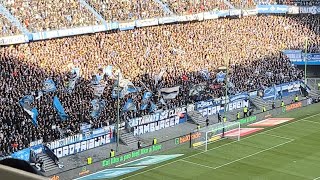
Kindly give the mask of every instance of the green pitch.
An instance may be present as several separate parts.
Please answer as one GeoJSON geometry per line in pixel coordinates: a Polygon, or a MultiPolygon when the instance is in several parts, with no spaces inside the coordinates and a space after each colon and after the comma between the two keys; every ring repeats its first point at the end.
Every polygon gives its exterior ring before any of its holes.
{"type": "Polygon", "coordinates": [[[210,144],[207,152],[203,152],[193,149],[188,148],[187,145],[162,153],[165,154],[185,154],[185,155],[175,159],[151,166],[121,177],[118,179],[147,180],[177,180],[181,179],[200,180],[216,180],[220,179],[229,180],[235,179],[240,180],[256,179],[263,180],[313,180],[320,179],[320,104],[314,104],[314,105],[284,114],[280,117],[296,118],[292,121],[272,128],[265,129],[265,130],[241,139],[241,141],[236,141],[226,140],[210,144]]]}

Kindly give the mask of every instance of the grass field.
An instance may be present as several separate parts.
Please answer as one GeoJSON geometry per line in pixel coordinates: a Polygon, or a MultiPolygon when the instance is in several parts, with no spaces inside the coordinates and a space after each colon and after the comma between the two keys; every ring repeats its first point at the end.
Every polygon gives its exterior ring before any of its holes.
{"type": "Polygon", "coordinates": [[[284,114],[278,117],[296,118],[292,121],[272,128],[267,128],[263,131],[244,137],[239,141],[226,140],[213,143],[208,146],[208,151],[204,152],[189,148],[185,146],[170,150],[162,154],[184,154],[184,156],[158,164],[144,168],[136,172],[119,177],[118,179],[147,180],[171,180],[188,179],[192,180],[233,179],[241,180],[256,179],[262,180],[266,179],[275,180],[313,180],[320,179],[320,104],[314,104],[314,105],[284,114]]]}

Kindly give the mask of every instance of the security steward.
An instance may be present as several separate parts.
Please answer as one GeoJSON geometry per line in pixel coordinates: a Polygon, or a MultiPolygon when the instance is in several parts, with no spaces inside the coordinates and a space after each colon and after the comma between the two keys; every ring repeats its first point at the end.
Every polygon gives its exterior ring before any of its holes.
{"type": "Polygon", "coordinates": [[[284,107],[285,105],[284,101],[281,102],[281,107],[284,107]]]}
{"type": "Polygon", "coordinates": [[[227,119],[224,115],[223,120],[224,123],[227,122],[227,119]]]}
{"type": "Polygon", "coordinates": [[[263,105],[262,112],[266,112],[266,107],[264,106],[263,105]]]}
{"type": "Polygon", "coordinates": [[[294,102],[298,102],[299,100],[299,98],[297,94],[294,99],[294,102]]]}
{"type": "Polygon", "coordinates": [[[240,112],[237,112],[237,120],[241,119],[240,118],[240,112]]]}
{"type": "Polygon", "coordinates": [[[243,110],[244,116],[244,117],[248,117],[248,109],[246,105],[243,110]]]}
{"type": "Polygon", "coordinates": [[[152,145],[156,145],[157,144],[157,140],[158,139],[154,138],[152,144],[152,145]]]}
{"type": "Polygon", "coordinates": [[[110,154],[110,158],[116,157],[115,156],[115,151],[112,149],[111,148],[110,154]]]}

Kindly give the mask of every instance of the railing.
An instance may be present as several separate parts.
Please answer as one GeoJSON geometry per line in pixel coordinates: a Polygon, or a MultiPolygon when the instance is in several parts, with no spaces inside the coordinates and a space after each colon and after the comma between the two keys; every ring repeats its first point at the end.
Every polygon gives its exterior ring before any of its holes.
{"type": "Polygon", "coordinates": [[[44,146],[43,148],[45,153],[56,163],[60,162],[59,161],[59,158],[54,154],[52,150],[45,145],[44,146]]]}
{"type": "Polygon", "coordinates": [[[308,84],[310,88],[314,90],[319,90],[318,87],[319,89],[318,85],[320,82],[320,78],[307,78],[307,86],[308,84]]]}

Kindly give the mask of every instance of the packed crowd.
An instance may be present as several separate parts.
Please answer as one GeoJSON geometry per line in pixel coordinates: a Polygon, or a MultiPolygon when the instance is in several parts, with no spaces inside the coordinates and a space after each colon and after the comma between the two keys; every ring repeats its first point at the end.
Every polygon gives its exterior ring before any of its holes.
{"type": "MultiPolygon", "coordinates": [[[[147,89],[154,92],[154,102],[160,104],[157,96],[154,78],[162,69],[166,69],[161,82],[161,87],[171,87],[179,85],[181,90],[177,98],[165,101],[166,105],[159,105],[159,108],[172,108],[186,104],[186,101],[195,100],[187,95],[191,85],[200,83],[215,84],[215,78],[218,67],[230,65],[230,80],[233,85],[229,93],[255,90],[266,86],[300,79],[302,72],[291,66],[287,59],[280,55],[280,50],[287,49],[303,49],[305,37],[309,37],[313,50],[319,52],[319,16],[284,17],[280,16],[253,16],[240,19],[221,19],[213,21],[157,26],[126,31],[102,33],[42,41],[0,48],[1,77],[0,75],[1,110],[0,123],[0,155],[7,155],[19,149],[27,147],[30,142],[42,138],[46,142],[77,133],[82,122],[89,122],[96,128],[114,123],[116,115],[116,100],[111,97],[112,86],[114,85],[114,79],[109,78],[107,85],[102,97],[108,103],[99,118],[95,119],[90,116],[91,105],[90,101],[94,99],[90,83],[91,76],[99,72],[100,67],[111,65],[116,69],[120,69],[124,77],[129,79],[138,87],[143,87],[141,92],[128,95],[121,101],[121,107],[129,97],[133,98],[139,109],[143,93],[147,89]],[[42,81],[49,77],[53,78],[59,90],[35,100],[34,106],[39,112],[37,128],[30,121],[30,116],[24,112],[18,102],[23,96],[32,94],[36,95],[42,87],[42,81]],[[81,79],[76,83],[76,87],[72,94],[62,90],[68,73],[70,69],[70,64],[81,69],[81,79]],[[65,122],[60,120],[52,105],[52,99],[54,95],[58,96],[69,117],[65,122]],[[198,72],[203,69],[209,69],[211,80],[206,81],[198,72]]],[[[220,97],[223,93],[223,89],[211,89],[200,98],[220,97]]],[[[150,112],[147,110],[138,112],[131,111],[120,117],[122,121],[132,117],[140,116],[150,112]]]]}
{"type": "MultiPolygon", "coordinates": [[[[87,0],[86,2],[92,7],[107,21],[123,21],[141,19],[156,17],[166,16],[174,14],[186,14],[197,13],[215,10],[224,10],[229,9],[232,7],[244,9],[253,8],[258,4],[277,4],[300,5],[320,5],[315,1],[307,1],[303,0],[299,3],[301,1],[287,0],[249,0],[245,1],[239,0],[229,0],[230,4],[225,3],[223,0],[215,0],[211,1],[205,0],[124,0],[87,0]]],[[[28,0],[9,0],[5,1],[2,1],[2,5],[21,22],[22,26],[26,27],[31,32],[36,32],[85,26],[101,24],[94,14],[78,0],[69,0],[65,1],[55,0],[51,1],[43,0],[38,0],[34,1],[28,0]]],[[[0,36],[9,36],[19,34],[21,33],[18,28],[1,15],[0,16],[0,24],[2,28],[0,36]]]]}
{"type": "Polygon", "coordinates": [[[142,19],[165,16],[169,14],[164,11],[160,4],[156,2],[153,0],[142,0],[144,1],[138,0],[111,0],[107,1],[103,0],[88,0],[88,3],[94,7],[96,11],[102,15],[107,21],[118,21],[116,22],[122,21],[142,19]]]}
{"type": "Polygon", "coordinates": [[[55,0],[50,1],[44,0],[38,0],[34,1],[26,0],[9,0],[7,1],[2,1],[3,6],[7,8],[10,12],[13,15],[20,21],[22,25],[32,32],[46,31],[60,29],[64,29],[68,28],[86,26],[100,24],[93,14],[77,0],[69,0],[65,1],[55,0]]]}

